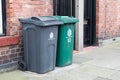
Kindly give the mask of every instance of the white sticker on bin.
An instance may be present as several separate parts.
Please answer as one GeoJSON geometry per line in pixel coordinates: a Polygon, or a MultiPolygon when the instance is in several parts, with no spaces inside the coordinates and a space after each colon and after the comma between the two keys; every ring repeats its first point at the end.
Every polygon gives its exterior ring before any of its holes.
{"type": "Polygon", "coordinates": [[[72,34],[71,28],[70,30],[69,28],[67,34],[69,38],[72,34]]]}
{"type": "Polygon", "coordinates": [[[67,39],[68,43],[72,42],[72,30],[69,28],[67,32],[67,39]]]}
{"type": "Polygon", "coordinates": [[[54,38],[54,33],[52,32],[50,32],[49,37],[48,41],[49,40],[53,40],[54,38]]]}

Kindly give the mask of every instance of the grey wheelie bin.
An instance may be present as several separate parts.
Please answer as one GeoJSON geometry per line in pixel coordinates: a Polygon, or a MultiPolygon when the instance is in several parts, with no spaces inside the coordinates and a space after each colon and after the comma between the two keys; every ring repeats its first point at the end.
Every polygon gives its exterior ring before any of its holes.
{"type": "Polygon", "coordinates": [[[33,17],[24,19],[20,19],[21,24],[22,22],[23,30],[23,34],[24,50],[24,60],[22,61],[17,62],[19,63],[19,67],[20,69],[34,72],[42,74],[50,71],[54,70],[55,66],[56,56],[57,38],[58,32],[58,25],[63,24],[63,23],[52,17],[48,16],[46,17],[33,17]]]}

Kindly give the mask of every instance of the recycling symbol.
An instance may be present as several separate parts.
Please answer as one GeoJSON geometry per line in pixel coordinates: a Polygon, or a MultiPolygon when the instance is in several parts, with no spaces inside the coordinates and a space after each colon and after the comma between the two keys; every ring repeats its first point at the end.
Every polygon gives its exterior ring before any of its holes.
{"type": "Polygon", "coordinates": [[[52,40],[54,37],[54,35],[52,31],[50,34],[50,39],[52,40]]]}
{"type": "Polygon", "coordinates": [[[71,29],[69,29],[67,34],[69,38],[72,34],[72,33],[71,29]]]}
{"type": "Polygon", "coordinates": [[[70,28],[67,33],[68,37],[68,42],[71,42],[72,40],[72,32],[70,28]]]}

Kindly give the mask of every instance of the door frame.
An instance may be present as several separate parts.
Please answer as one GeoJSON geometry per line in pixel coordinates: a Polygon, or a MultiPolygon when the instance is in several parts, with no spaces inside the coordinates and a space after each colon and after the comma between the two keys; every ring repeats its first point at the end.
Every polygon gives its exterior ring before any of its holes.
{"type": "Polygon", "coordinates": [[[76,0],[76,11],[75,9],[76,13],[75,11],[76,15],[76,16],[79,20],[80,21],[76,24],[75,31],[75,50],[80,51],[84,50],[83,49],[84,44],[83,46],[84,38],[83,40],[84,36],[84,31],[83,33],[84,29],[84,0],[76,0]]]}
{"type": "MultiPolygon", "coordinates": [[[[76,29],[75,34],[75,41],[76,39],[75,44],[75,49],[78,51],[82,51],[84,47],[84,0],[76,0],[76,16],[79,20],[79,23],[77,23],[76,27],[75,31],[76,29]]],[[[96,45],[96,0],[94,0],[93,3],[93,16],[92,14],[93,22],[92,23],[93,27],[92,40],[92,44],[93,46],[96,45]]]]}

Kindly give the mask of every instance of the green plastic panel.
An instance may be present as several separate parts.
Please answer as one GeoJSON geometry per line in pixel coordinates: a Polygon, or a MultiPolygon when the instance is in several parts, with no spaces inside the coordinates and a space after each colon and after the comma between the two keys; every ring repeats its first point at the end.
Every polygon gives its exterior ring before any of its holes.
{"type": "Polygon", "coordinates": [[[60,67],[66,66],[72,64],[73,52],[74,38],[74,24],[66,24],[60,27],[59,26],[59,31],[58,35],[59,33],[58,37],[58,41],[57,54],[56,62],[56,66],[62,66],[60,67]]]}
{"type": "Polygon", "coordinates": [[[55,16],[55,18],[56,18],[65,24],[59,26],[58,37],[57,52],[56,62],[56,66],[62,67],[72,64],[73,56],[73,52],[74,38],[74,31],[75,23],[79,21],[78,19],[72,17],[64,16],[55,16]]]}

